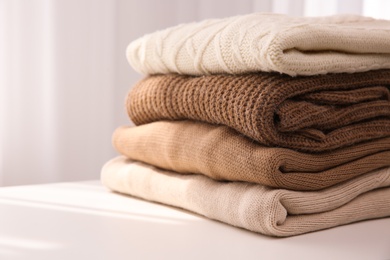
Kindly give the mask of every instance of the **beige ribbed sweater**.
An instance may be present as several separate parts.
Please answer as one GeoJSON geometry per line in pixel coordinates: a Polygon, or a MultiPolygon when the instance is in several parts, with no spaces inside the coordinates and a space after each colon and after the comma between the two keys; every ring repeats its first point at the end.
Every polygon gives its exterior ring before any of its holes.
{"type": "Polygon", "coordinates": [[[160,121],[136,127],[120,127],[113,134],[113,144],[118,152],[131,159],[143,162],[165,169],[184,174],[202,174],[217,180],[242,181],[257,183],[269,186],[299,190],[318,190],[382,167],[390,166],[390,138],[379,139],[326,153],[314,154],[299,152],[289,149],[262,146],[239,134],[229,127],[190,121],[160,121]]]}
{"type": "Polygon", "coordinates": [[[324,17],[293,17],[275,14],[256,13],[222,19],[207,20],[196,23],[184,24],[146,35],[129,44],[127,51],[127,57],[129,62],[136,71],[145,74],[155,74],[176,73],[194,75],[224,73],[235,74],[259,71],[274,71],[291,75],[310,75],[347,72],[351,73],[386,68],[390,68],[390,21],[373,19],[354,15],[343,15],[324,17]]]}
{"type": "Polygon", "coordinates": [[[281,189],[273,189],[259,185],[241,182],[218,182],[201,175],[182,175],[152,167],[142,163],[132,161],[123,157],[119,157],[110,161],[103,167],[101,176],[103,184],[112,190],[149,200],[182,208],[231,225],[268,235],[284,237],[296,235],[337,226],[363,220],[390,216],[390,169],[388,168],[360,176],[349,181],[320,191],[312,192],[300,192],[281,189]]]}

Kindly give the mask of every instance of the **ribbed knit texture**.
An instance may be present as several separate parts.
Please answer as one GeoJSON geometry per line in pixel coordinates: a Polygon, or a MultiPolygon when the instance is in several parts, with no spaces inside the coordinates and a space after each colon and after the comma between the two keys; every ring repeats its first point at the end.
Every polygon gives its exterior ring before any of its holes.
{"type": "Polygon", "coordinates": [[[218,75],[195,77],[174,74],[150,76],[140,81],[129,93],[127,100],[127,108],[129,116],[136,125],[144,124],[161,120],[175,120],[190,119],[228,126],[264,145],[290,148],[302,151],[317,152],[326,151],[358,143],[363,141],[390,136],[390,103],[389,98],[390,70],[380,70],[353,74],[340,74],[293,78],[289,76],[272,73],[261,73],[241,75],[218,75]]]}
{"type": "Polygon", "coordinates": [[[127,59],[134,69],[141,73],[148,74],[178,73],[192,75],[198,75],[223,73],[236,74],[259,71],[274,71],[291,75],[311,75],[346,72],[350,73],[366,71],[384,68],[390,68],[390,21],[373,19],[354,15],[342,15],[326,17],[291,17],[284,15],[257,13],[221,19],[206,20],[198,23],[183,24],[147,35],[133,42],[127,48],[127,59]]]}
{"type": "Polygon", "coordinates": [[[101,176],[103,184],[112,190],[142,198],[148,200],[179,207],[228,224],[268,235],[284,237],[296,235],[337,226],[363,220],[390,216],[390,170],[387,168],[377,172],[366,174],[330,188],[314,192],[300,192],[281,189],[271,189],[261,185],[238,182],[218,182],[201,175],[182,175],[152,167],[148,165],[118,157],[109,162],[103,167],[101,176]]]}
{"type": "Polygon", "coordinates": [[[311,154],[299,152],[289,149],[267,147],[260,145],[241,135],[229,127],[189,121],[168,122],[160,121],[136,127],[123,127],[116,130],[113,136],[113,144],[117,151],[129,158],[182,174],[202,174],[217,180],[242,181],[262,184],[273,187],[301,190],[318,190],[341,182],[382,167],[390,166],[390,138],[379,139],[329,152],[317,154],[311,154]]]}

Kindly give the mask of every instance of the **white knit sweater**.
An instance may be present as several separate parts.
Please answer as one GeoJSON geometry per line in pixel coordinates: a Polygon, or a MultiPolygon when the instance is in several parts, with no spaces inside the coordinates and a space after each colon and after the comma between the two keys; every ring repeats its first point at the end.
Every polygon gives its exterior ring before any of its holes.
{"type": "Polygon", "coordinates": [[[373,19],[365,17],[350,15],[342,15],[326,17],[306,18],[296,18],[283,15],[256,13],[222,19],[207,20],[197,23],[183,24],[147,35],[131,43],[127,49],[127,56],[128,60],[135,70],[144,74],[171,73],[171,72],[194,75],[225,73],[235,74],[258,71],[274,71],[291,75],[310,75],[347,72],[352,73],[384,68],[390,68],[390,21],[373,19]]]}

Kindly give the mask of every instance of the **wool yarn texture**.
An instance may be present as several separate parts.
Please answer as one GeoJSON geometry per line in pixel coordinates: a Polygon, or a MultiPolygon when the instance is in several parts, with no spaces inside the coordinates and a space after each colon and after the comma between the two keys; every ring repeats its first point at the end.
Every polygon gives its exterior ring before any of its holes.
{"type": "Polygon", "coordinates": [[[149,76],[137,83],[130,91],[127,98],[126,105],[129,116],[136,126],[162,120],[183,120],[187,119],[229,126],[242,134],[266,146],[283,147],[306,152],[324,152],[356,144],[361,142],[390,136],[390,69],[351,74],[344,73],[304,77],[293,77],[271,73],[257,73],[241,75],[213,75],[198,77],[174,74],[149,76]]]}
{"type": "Polygon", "coordinates": [[[182,208],[196,213],[228,224],[271,236],[286,237],[329,228],[358,221],[390,216],[390,169],[387,168],[361,176],[324,190],[312,192],[307,192],[268,188],[261,185],[242,182],[219,182],[201,175],[183,175],[159,169],[149,165],[127,159],[123,157],[119,157],[110,161],[103,167],[101,177],[102,183],[111,190],[141,198],[147,200],[182,208]]]}
{"type": "Polygon", "coordinates": [[[340,15],[324,17],[293,17],[277,14],[256,13],[221,19],[214,19],[180,25],[146,35],[130,43],[127,49],[127,58],[131,66],[137,71],[144,74],[160,74],[175,73],[191,75],[224,74],[238,74],[261,71],[270,72],[279,72],[293,76],[300,75],[314,75],[332,73],[353,73],[379,69],[390,68],[390,21],[374,19],[355,15],[340,15]]]}
{"type": "Polygon", "coordinates": [[[377,169],[390,166],[390,138],[379,139],[325,153],[316,154],[299,152],[289,149],[263,146],[239,134],[229,127],[191,121],[160,121],[135,127],[120,127],[113,133],[113,145],[119,153],[128,158],[181,174],[201,174],[216,180],[250,182],[278,188],[283,188],[295,190],[317,190],[325,188],[377,169]]]}

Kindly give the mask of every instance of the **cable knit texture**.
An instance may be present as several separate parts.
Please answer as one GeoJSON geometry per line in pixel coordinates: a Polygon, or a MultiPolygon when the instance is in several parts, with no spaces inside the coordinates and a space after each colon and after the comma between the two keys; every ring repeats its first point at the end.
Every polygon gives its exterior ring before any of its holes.
{"type": "Polygon", "coordinates": [[[207,20],[200,22],[180,25],[150,34],[146,35],[130,44],[127,49],[127,57],[129,62],[136,71],[145,74],[157,74],[176,73],[192,75],[217,74],[222,73],[236,74],[260,71],[274,71],[291,75],[311,75],[346,72],[351,73],[360,72],[385,68],[390,68],[390,21],[380,20],[354,15],[341,15],[325,17],[290,17],[285,15],[258,13],[220,19],[207,20]]]}
{"type": "Polygon", "coordinates": [[[218,182],[201,175],[181,175],[129,160],[123,157],[119,157],[109,162],[103,167],[101,176],[103,184],[112,190],[144,199],[182,208],[228,224],[268,235],[284,237],[296,235],[337,226],[363,220],[390,216],[390,172],[388,168],[360,176],[351,180],[324,190],[313,192],[302,192],[279,189],[273,189],[257,184],[238,182],[218,182]]]}
{"type": "Polygon", "coordinates": [[[229,127],[189,121],[168,122],[161,121],[135,127],[122,127],[117,129],[113,136],[113,144],[117,151],[126,157],[162,168],[184,174],[202,174],[217,180],[242,181],[262,184],[267,186],[299,190],[316,190],[324,188],[383,167],[390,166],[390,138],[380,139],[341,149],[330,152],[315,154],[302,153],[290,149],[267,147],[260,145],[241,135],[229,127]]]}
{"type": "Polygon", "coordinates": [[[150,76],[140,81],[129,93],[127,100],[127,109],[130,117],[136,125],[144,124],[161,120],[175,120],[190,119],[228,126],[264,145],[290,148],[302,151],[321,152],[338,148],[377,138],[390,136],[390,102],[389,98],[390,76],[390,70],[379,70],[353,74],[337,74],[306,77],[293,77],[271,73],[260,73],[241,75],[215,75],[196,77],[174,74],[150,76]]]}

